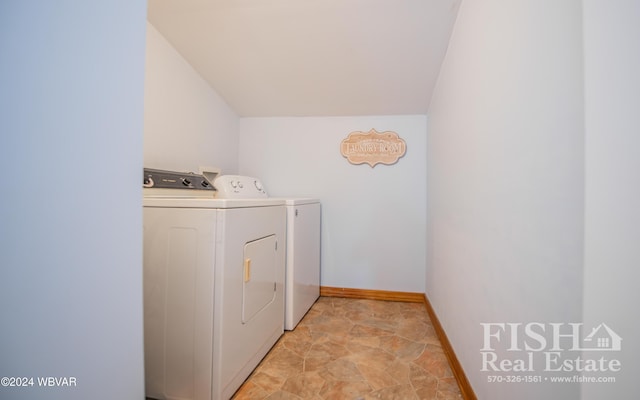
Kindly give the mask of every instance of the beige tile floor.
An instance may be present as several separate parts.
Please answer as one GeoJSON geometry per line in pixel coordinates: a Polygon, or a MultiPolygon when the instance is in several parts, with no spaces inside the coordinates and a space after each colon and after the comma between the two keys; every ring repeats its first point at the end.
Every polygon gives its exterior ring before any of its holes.
{"type": "Polygon", "coordinates": [[[238,400],[356,399],[360,400],[379,399],[389,400],[432,399],[445,400],[462,398],[458,387],[426,311],[424,304],[326,297],[321,297],[314,305],[294,331],[286,332],[232,398],[238,400]]]}

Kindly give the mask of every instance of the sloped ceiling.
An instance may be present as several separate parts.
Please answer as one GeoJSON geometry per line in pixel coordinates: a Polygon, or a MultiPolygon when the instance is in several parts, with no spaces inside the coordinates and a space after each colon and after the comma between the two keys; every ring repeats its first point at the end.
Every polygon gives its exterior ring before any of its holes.
{"type": "Polygon", "coordinates": [[[148,0],[148,19],[241,117],[296,116],[333,116],[426,114],[428,106],[461,0],[148,0]]]}

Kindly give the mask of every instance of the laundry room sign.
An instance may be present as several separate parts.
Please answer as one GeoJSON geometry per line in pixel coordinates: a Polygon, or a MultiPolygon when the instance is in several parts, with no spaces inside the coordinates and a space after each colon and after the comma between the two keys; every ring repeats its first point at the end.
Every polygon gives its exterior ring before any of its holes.
{"type": "Polygon", "coordinates": [[[406,152],[406,144],[404,140],[399,137],[397,133],[391,131],[377,132],[374,128],[368,132],[356,131],[349,134],[348,137],[341,142],[341,154],[352,164],[369,164],[372,168],[379,163],[388,165],[396,163],[406,152]]]}

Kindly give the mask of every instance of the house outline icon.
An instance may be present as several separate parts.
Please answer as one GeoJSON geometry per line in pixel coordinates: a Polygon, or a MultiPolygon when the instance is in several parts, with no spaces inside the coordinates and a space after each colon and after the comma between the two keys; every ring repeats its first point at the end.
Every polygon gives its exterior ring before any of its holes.
{"type": "Polygon", "coordinates": [[[581,349],[585,351],[620,351],[622,339],[618,334],[605,324],[601,323],[601,324],[592,329],[591,333],[583,339],[583,342],[588,342],[590,345],[581,349]]]}

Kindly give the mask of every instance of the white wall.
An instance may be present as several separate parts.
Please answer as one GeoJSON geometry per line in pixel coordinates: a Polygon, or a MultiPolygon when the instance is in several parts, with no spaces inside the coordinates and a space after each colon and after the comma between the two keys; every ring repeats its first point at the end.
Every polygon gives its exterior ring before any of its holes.
{"type": "Polygon", "coordinates": [[[240,123],[240,173],[260,177],[271,196],[318,197],[322,202],[322,263],[321,284],[325,286],[415,292],[424,292],[425,239],[426,163],[426,116],[408,116],[382,117],[287,118],[241,118],[240,123]],[[394,131],[407,142],[407,154],[392,166],[378,165],[373,168],[366,164],[353,166],[340,153],[340,144],[352,131],[368,131],[373,128],[380,132],[387,130],[394,131]]]}
{"type": "Polygon", "coordinates": [[[0,399],[144,399],[142,328],[142,238],[141,188],[145,27],[146,1],[110,2],[38,2],[17,0],[0,2],[0,167],[4,178],[0,190],[0,326],[0,377],[34,377],[34,385],[29,387],[0,387],[0,399]],[[37,377],[76,377],[77,387],[38,388],[37,377]]]}
{"type": "MultiPolygon", "coordinates": [[[[479,399],[578,399],[580,390],[577,384],[504,384],[486,382],[488,373],[481,371],[482,322],[579,322],[582,317],[583,187],[583,151],[581,1],[534,0],[513,2],[499,0],[463,1],[428,114],[428,234],[426,292],[479,399]]],[[[512,359],[518,355],[498,349],[500,358],[512,359]]]]}
{"type": "Polygon", "coordinates": [[[227,174],[239,172],[256,175],[263,180],[272,194],[322,197],[324,210],[323,263],[323,285],[356,288],[423,292],[425,254],[424,245],[426,188],[425,183],[425,137],[426,125],[425,116],[375,117],[239,119],[217,94],[193,69],[152,25],[148,23],[145,93],[144,163],[146,167],[195,171],[202,165],[219,167],[227,174]],[[394,166],[377,165],[373,170],[368,165],[352,166],[339,153],[340,141],[354,130],[396,130],[408,143],[408,154],[394,166]]]}
{"type": "Polygon", "coordinates": [[[640,137],[639,133],[640,87],[640,24],[640,2],[620,0],[604,2],[591,0],[584,0],[585,85],[586,138],[585,266],[584,313],[586,325],[594,326],[604,322],[618,333],[623,339],[621,352],[614,355],[622,362],[621,372],[610,374],[616,378],[616,383],[597,384],[587,383],[582,385],[583,399],[590,400],[607,398],[634,399],[638,397],[637,377],[640,373],[638,364],[640,328],[636,310],[640,297],[637,285],[640,280],[640,248],[639,244],[640,232],[640,137]]]}
{"type": "Polygon", "coordinates": [[[198,166],[211,166],[220,168],[226,173],[236,173],[238,152],[238,118],[231,108],[221,98],[152,25],[147,23],[147,36],[145,87],[144,155],[144,167],[172,170],[198,172],[198,166]]]}

